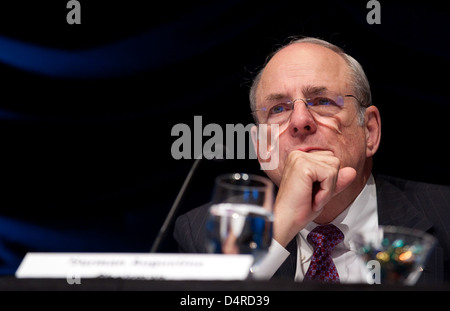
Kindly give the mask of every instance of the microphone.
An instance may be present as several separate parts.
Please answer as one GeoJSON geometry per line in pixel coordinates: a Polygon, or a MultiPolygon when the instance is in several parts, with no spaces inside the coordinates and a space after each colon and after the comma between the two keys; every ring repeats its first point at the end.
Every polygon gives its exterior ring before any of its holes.
{"type": "Polygon", "coordinates": [[[195,172],[204,158],[211,160],[220,161],[224,159],[225,152],[226,146],[221,145],[217,146],[215,152],[210,152],[206,154],[202,157],[196,158],[186,178],[183,183],[181,188],[177,195],[175,200],[171,207],[167,216],[163,224],[160,229],[158,234],[151,248],[150,253],[154,253],[158,251],[160,247],[162,242],[165,238],[167,234],[168,229],[172,223],[175,215],[181,204],[183,198],[195,172]],[[223,154],[218,159],[217,155],[221,155],[219,154],[223,154]]]}

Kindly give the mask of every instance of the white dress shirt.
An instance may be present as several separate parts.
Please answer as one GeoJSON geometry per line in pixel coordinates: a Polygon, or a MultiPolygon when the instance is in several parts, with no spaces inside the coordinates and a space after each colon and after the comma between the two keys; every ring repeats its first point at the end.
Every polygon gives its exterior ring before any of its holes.
{"type": "MultiPolygon", "coordinates": [[[[336,246],[332,253],[332,257],[339,275],[341,283],[366,283],[367,271],[356,253],[356,249],[351,242],[356,233],[376,232],[378,225],[376,186],[373,176],[371,175],[366,185],[353,203],[331,222],[343,232],[345,240],[336,246]]],[[[290,254],[287,250],[274,240],[272,240],[272,244],[266,257],[261,264],[252,268],[254,278],[259,279],[270,279],[290,254]]],[[[302,230],[298,234],[296,238],[297,244],[297,265],[295,281],[302,281],[310,264],[313,248],[306,240],[308,233],[315,228],[318,224],[311,222],[302,230]]]]}

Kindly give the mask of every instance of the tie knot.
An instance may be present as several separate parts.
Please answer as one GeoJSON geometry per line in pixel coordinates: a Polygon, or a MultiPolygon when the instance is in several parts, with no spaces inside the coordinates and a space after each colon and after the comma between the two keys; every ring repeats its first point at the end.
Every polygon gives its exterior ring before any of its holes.
{"type": "Polygon", "coordinates": [[[310,243],[316,248],[323,248],[327,253],[331,253],[335,246],[343,240],[344,236],[341,230],[332,224],[317,226],[308,234],[307,238],[310,243]]]}

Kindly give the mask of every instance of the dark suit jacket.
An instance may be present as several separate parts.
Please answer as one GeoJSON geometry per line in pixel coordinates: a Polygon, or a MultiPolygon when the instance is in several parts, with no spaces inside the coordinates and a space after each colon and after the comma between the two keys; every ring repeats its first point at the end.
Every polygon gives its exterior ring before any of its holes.
{"type": "MultiPolygon", "coordinates": [[[[385,176],[375,176],[377,193],[379,225],[393,225],[418,229],[429,233],[437,238],[438,243],[431,254],[417,284],[450,282],[450,187],[416,182],[385,176]]],[[[205,225],[209,203],[194,209],[178,218],[175,225],[174,236],[181,252],[200,253],[205,252],[205,225]]],[[[295,237],[287,247],[290,255],[275,274],[273,278],[287,278],[293,280],[295,275],[297,258],[297,246],[295,237]]]]}

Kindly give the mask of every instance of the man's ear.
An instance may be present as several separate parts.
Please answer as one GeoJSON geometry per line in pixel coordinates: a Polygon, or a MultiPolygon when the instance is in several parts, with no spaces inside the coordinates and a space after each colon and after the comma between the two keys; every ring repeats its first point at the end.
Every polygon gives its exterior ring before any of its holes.
{"type": "Polygon", "coordinates": [[[366,107],[365,116],[365,122],[364,127],[365,125],[366,145],[366,157],[371,157],[375,154],[378,149],[380,143],[381,137],[381,121],[380,114],[378,108],[374,106],[366,107]]]}

